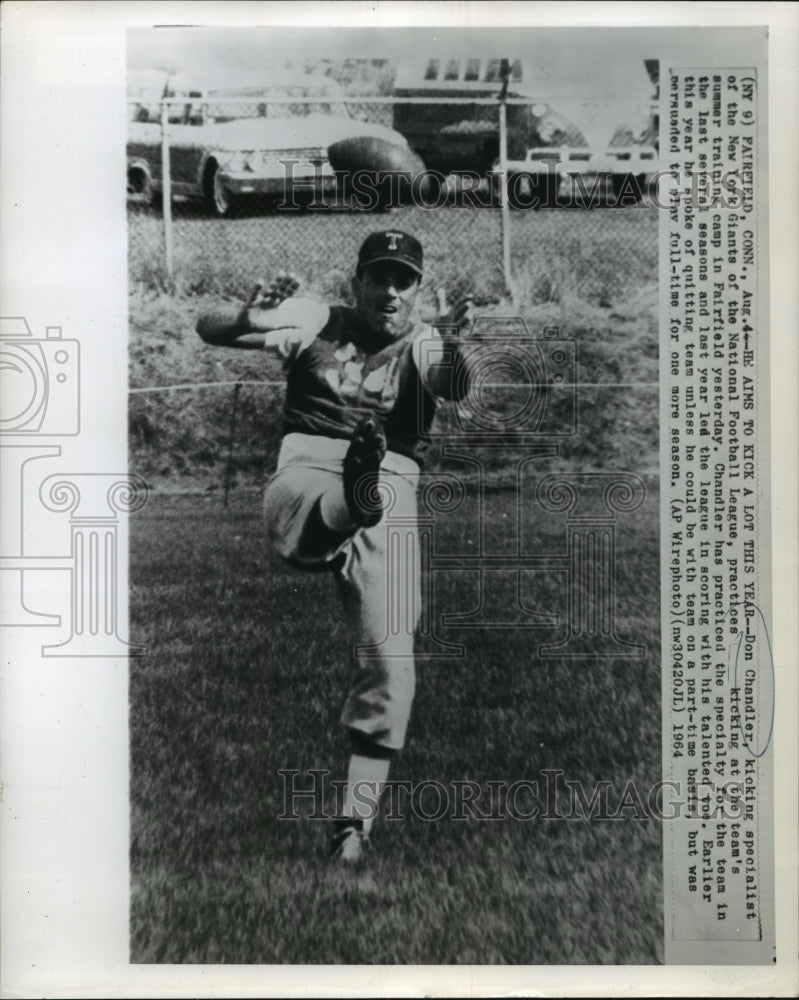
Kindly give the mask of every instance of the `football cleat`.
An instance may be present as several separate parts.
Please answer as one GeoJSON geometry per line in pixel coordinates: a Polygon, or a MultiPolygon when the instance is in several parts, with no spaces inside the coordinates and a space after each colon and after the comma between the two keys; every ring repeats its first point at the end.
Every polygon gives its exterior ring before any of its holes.
{"type": "Polygon", "coordinates": [[[333,820],[334,832],[331,844],[331,856],[334,861],[349,865],[359,863],[369,848],[369,837],[363,828],[363,820],[356,818],[345,818],[333,820]]]}
{"type": "Polygon", "coordinates": [[[383,509],[379,488],[380,465],[386,453],[387,445],[385,434],[378,421],[371,416],[358,423],[343,463],[343,483],[345,499],[350,516],[355,524],[361,527],[372,527],[381,521],[383,509]]]}

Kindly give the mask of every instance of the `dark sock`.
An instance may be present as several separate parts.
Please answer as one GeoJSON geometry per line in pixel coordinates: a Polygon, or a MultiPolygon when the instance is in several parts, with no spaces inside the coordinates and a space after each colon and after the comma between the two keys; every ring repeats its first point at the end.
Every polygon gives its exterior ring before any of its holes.
{"type": "Polygon", "coordinates": [[[364,733],[359,730],[353,729],[349,729],[350,744],[352,753],[371,758],[393,760],[397,755],[398,751],[392,748],[386,747],[377,743],[364,733]]]}

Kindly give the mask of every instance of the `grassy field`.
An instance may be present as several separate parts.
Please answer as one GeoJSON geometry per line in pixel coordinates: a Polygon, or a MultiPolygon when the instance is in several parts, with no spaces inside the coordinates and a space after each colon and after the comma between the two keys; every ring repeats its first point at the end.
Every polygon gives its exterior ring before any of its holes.
{"type": "MultiPolygon", "coordinates": [[[[504,296],[500,212],[465,208],[429,209],[410,207],[382,214],[326,212],[263,213],[228,219],[206,218],[190,204],[176,207],[173,218],[174,278],[171,283],[166,276],[161,215],[140,207],[129,212],[129,272],[132,287],[174,289],[185,295],[246,295],[256,277],[271,277],[277,270],[290,270],[310,289],[326,297],[347,295],[353,266],[362,238],[375,229],[399,227],[418,236],[425,248],[425,274],[421,299],[423,310],[433,311],[435,290],[440,284],[453,291],[464,287],[480,296],[504,296]]],[[[560,317],[574,324],[593,305],[625,314],[640,310],[641,301],[656,285],[657,209],[640,207],[610,209],[520,211],[511,213],[511,249],[514,277],[519,284],[520,304],[528,308],[544,305],[568,307],[560,317]]]]}
{"type": "MultiPolygon", "coordinates": [[[[155,499],[136,521],[132,551],[134,639],[148,644],[149,656],[132,662],[132,959],[137,962],[324,963],[650,963],[662,960],[661,836],[658,822],[629,815],[609,820],[389,820],[376,827],[369,867],[357,877],[343,875],[326,860],[329,829],[322,819],[279,820],[284,809],[282,769],[297,769],[305,786],[309,768],[331,767],[339,778],[345,761],[337,721],[351,674],[329,578],[291,572],[271,557],[261,531],[258,495],[241,493],[225,513],[216,501],[176,498],[155,499]]],[[[656,491],[619,534],[619,633],[648,647],[645,659],[572,661],[538,659],[535,644],[556,638],[563,630],[449,629],[441,634],[466,646],[465,660],[419,658],[417,693],[408,746],[393,769],[397,780],[475,781],[488,797],[488,781],[540,780],[544,769],[558,769],[590,791],[597,781],[609,781],[616,802],[631,778],[643,797],[660,776],[660,693],[656,533],[650,507],[657,507],[656,491]]],[[[475,575],[467,571],[436,582],[437,610],[469,610],[474,604],[475,575]]],[[[525,602],[554,612],[565,608],[565,581],[556,575],[526,582],[525,602]]],[[[558,552],[563,543],[550,524],[536,518],[525,527],[531,551],[558,552]]],[[[441,551],[467,552],[468,521],[441,519],[441,551]]],[[[498,493],[487,542],[500,547],[516,497],[498,493]]],[[[433,814],[435,798],[422,809],[433,814]]]]}
{"type": "MultiPolygon", "coordinates": [[[[151,481],[153,498],[131,522],[131,620],[134,640],[148,644],[148,657],[131,661],[131,957],[133,962],[318,963],[654,963],[663,961],[661,833],[658,821],[626,811],[616,819],[386,820],[375,828],[373,854],[362,873],[346,876],[327,862],[328,824],[318,819],[283,820],[283,769],[330,768],[338,778],[347,758],[337,723],[351,671],[331,579],[286,568],[268,551],[260,517],[261,488],[279,445],[280,372],[260,355],[207,349],[192,332],[199,312],[247,291],[252,280],[282,268],[297,271],[311,292],[346,299],[347,267],[366,231],[391,224],[422,236],[428,263],[420,310],[430,316],[437,285],[498,295],[495,317],[511,312],[498,278],[498,213],[413,210],[388,217],[196,219],[178,218],[176,288],[169,289],[156,253],[159,219],[147,213],[131,215],[131,385],[138,388],[210,381],[275,381],[242,389],[233,452],[235,487],[225,508],[220,493],[230,440],[230,388],[135,394],[130,409],[132,469],[151,481]]],[[[475,479],[466,464],[431,462],[430,476],[446,470],[463,479],[468,503],[436,521],[436,552],[469,555],[482,529],[487,551],[506,551],[520,522],[526,554],[566,554],[566,518],[542,512],[530,491],[546,471],[637,473],[647,485],[646,501],[635,513],[619,516],[617,531],[616,618],[619,635],[646,648],[642,658],[569,660],[537,656],[537,647],[563,636],[567,588],[565,572],[524,573],[519,595],[498,589],[495,599],[561,615],[560,625],[534,629],[441,629],[442,638],[465,645],[464,659],[435,659],[422,643],[408,745],[391,773],[397,781],[474,781],[487,797],[492,783],[537,780],[550,768],[590,793],[597,782],[608,782],[612,802],[632,780],[642,799],[661,776],[656,226],[652,213],[635,210],[521,213],[515,217],[513,252],[522,313],[535,337],[551,326],[576,343],[579,419],[574,435],[548,438],[560,455],[538,463],[519,500],[515,491],[515,449],[483,449],[488,491],[481,524],[474,503],[475,479]]],[[[455,571],[427,579],[436,615],[473,609],[478,598],[475,572],[455,571]]],[[[439,427],[452,428],[452,411],[444,407],[439,427]]]]}

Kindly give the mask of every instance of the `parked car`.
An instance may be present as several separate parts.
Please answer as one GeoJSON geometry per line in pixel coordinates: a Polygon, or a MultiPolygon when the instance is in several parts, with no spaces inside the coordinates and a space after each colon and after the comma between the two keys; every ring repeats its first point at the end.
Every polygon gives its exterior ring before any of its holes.
{"type": "MultiPolygon", "coordinates": [[[[586,205],[623,200],[627,203],[637,201],[650,192],[659,168],[658,154],[654,146],[637,145],[613,147],[597,150],[586,147],[532,147],[522,160],[509,159],[507,165],[509,205],[516,208],[551,206],[561,201],[586,205]]],[[[498,161],[491,172],[495,185],[500,183],[498,161]]]]}
{"type": "Polygon", "coordinates": [[[347,182],[359,171],[372,172],[375,197],[371,201],[363,183],[359,189],[361,207],[377,208],[392,191],[382,182],[390,172],[416,177],[424,172],[424,164],[402,135],[387,126],[350,117],[342,93],[333,80],[306,75],[258,85],[210,90],[168,80],[162,92],[129,93],[130,106],[127,163],[128,193],[142,200],[159,199],[163,194],[161,111],[161,98],[182,99],[182,103],[168,105],[171,194],[202,199],[216,216],[228,215],[237,199],[250,195],[265,195],[299,204],[301,191],[306,201],[313,195],[343,194],[351,199],[353,192],[347,182]]]}

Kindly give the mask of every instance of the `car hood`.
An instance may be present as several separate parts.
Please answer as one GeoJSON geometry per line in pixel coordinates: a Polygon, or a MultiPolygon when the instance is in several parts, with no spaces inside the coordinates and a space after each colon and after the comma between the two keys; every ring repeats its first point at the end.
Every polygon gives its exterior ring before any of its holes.
{"type": "MultiPolygon", "coordinates": [[[[313,114],[307,116],[288,118],[251,118],[201,126],[193,125],[170,125],[170,146],[202,146],[224,151],[245,151],[314,148],[324,148],[347,138],[370,137],[379,138],[398,146],[406,146],[407,142],[401,134],[383,125],[360,121],[341,116],[313,114]]],[[[131,138],[147,129],[160,136],[160,126],[151,124],[131,128],[131,138]]]]}

